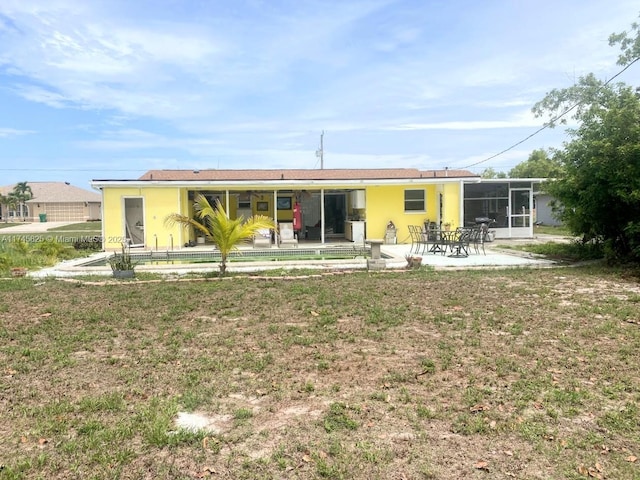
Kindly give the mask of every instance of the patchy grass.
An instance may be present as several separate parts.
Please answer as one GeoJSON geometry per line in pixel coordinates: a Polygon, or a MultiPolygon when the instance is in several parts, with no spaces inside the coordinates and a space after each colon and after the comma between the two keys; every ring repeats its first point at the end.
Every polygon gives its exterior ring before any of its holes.
{"type": "Polygon", "coordinates": [[[562,243],[551,242],[535,244],[536,243],[530,243],[519,245],[499,245],[499,248],[510,249],[529,252],[540,255],[552,260],[563,262],[575,262],[604,259],[604,250],[602,244],[585,244],[575,241],[570,242],[562,243]]]}
{"type": "MultiPolygon", "coordinates": [[[[19,267],[34,269],[54,265],[62,260],[83,257],[102,248],[100,237],[101,233],[101,222],[84,222],[56,228],[40,233],[12,233],[10,227],[0,232],[0,277],[8,277],[11,267],[19,267]]],[[[9,223],[9,226],[18,225],[9,223]]]]}
{"type": "Polygon", "coordinates": [[[640,285],[614,271],[575,268],[541,270],[419,271],[302,276],[298,278],[271,277],[87,283],[78,281],[15,279],[0,282],[0,479],[54,478],[223,479],[287,478],[384,479],[638,478],[640,375],[640,285]],[[180,430],[175,422],[179,412],[196,413],[207,420],[208,430],[180,430]]]}
{"type": "Polygon", "coordinates": [[[13,222],[5,222],[0,220],[0,230],[3,229],[10,228],[14,226],[27,224],[27,225],[31,223],[29,222],[25,223],[19,222],[21,223],[13,222]]]}
{"type": "Polygon", "coordinates": [[[537,225],[536,225],[534,225],[534,234],[545,234],[552,235],[571,236],[571,233],[566,227],[562,226],[537,225]]]}
{"type": "Polygon", "coordinates": [[[100,235],[102,226],[101,221],[89,221],[83,222],[70,224],[52,228],[48,229],[49,232],[88,232],[92,234],[100,235]]]}
{"type": "Polygon", "coordinates": [[[56,241],[56,242],[70,245],[78,241],[90,239],[101,235],[101,221],[94,221],[92,222],[84,222],[72,224],[51,228],[44,232],[30,233],[13,233],[11,228],[5,228],[8,225],[9,227],[23,225],[19,223],[0,224],[0,228],[4,228],[0,233],[0,243],[9,244],[15,242],[26,242],[34,245],[46,241],[56,241]]]}

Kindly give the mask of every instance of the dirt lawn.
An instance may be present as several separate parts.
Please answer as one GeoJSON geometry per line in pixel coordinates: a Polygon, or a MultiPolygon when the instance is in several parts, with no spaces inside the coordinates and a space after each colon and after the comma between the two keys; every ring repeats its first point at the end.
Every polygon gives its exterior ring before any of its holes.
{"type": "Polygon", "coordinates": [[[640,478],[640,431],[638,406],[640,391],[640,283],[614,272],[575,269],[357,273],[284,277],[144,282],[101,282],[10,280],[0,282],[0,479],[40,478],[73,479],[214,479],[477,479],[640,478]],[[180,426],[196,424],[203,428],[191,431],[180,426]]]}

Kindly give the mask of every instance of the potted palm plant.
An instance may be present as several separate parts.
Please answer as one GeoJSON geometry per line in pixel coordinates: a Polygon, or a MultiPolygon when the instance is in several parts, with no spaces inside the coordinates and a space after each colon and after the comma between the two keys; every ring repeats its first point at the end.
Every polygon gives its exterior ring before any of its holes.
{"type": "Polygon", "coordinates": [[[109,265],[111,266],[114,278],[133,278],[135,275],[135,269],[136,262],[133,261],[128,246],[123,243],[121,243],[121,253],[114,253],[108,260],[109,265]]]}

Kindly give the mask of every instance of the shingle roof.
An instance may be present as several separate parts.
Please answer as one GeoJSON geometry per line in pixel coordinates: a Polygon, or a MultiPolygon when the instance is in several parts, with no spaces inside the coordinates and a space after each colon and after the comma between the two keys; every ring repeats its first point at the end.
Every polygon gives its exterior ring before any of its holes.
{"type": "MultiPolygon", "coordinates": [[[[52,203],[97,202],[101,202],[101,195],[98,193],[82,189],[64,182],[26,182],[31,189],[33,194],[33,199],[28,202],[52,203]]],[[[0,193],[6,195],[14,190],[14,184],[8,186],[0,187],[0,193]]]]}
{"type": "Polygon", "coordinates": [[[465,170],[422,170],[406,168],[399,169],[274,169],[264,170],[260,169],[246,170],[217,170],[213,169],[199,170],[150,170],[140,177],[139,180],[167,181],[258,181],[279,180],[370,180],[399,179],[438,178],[456,178],[479,177],[477,175],[465,170]]]}

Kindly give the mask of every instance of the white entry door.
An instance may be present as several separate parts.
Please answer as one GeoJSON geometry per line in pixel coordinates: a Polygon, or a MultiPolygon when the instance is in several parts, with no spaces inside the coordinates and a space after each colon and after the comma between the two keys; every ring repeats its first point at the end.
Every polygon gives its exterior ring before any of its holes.
{"type": "Polygon", "coordinates": [[[510,237],[533,237],[533,224],[532,205],[533,201],[531,188],[515,188],[510,190],[508,212],[510,237]]]}
{"type": "Polygon", "coordinates": [[[124,199],[124,236],[128,239],[130,247],[145,247],[145,236],[144,231],[145,227],[144,222],[144,199],[141,197],[128,197],[124,199]]]}

